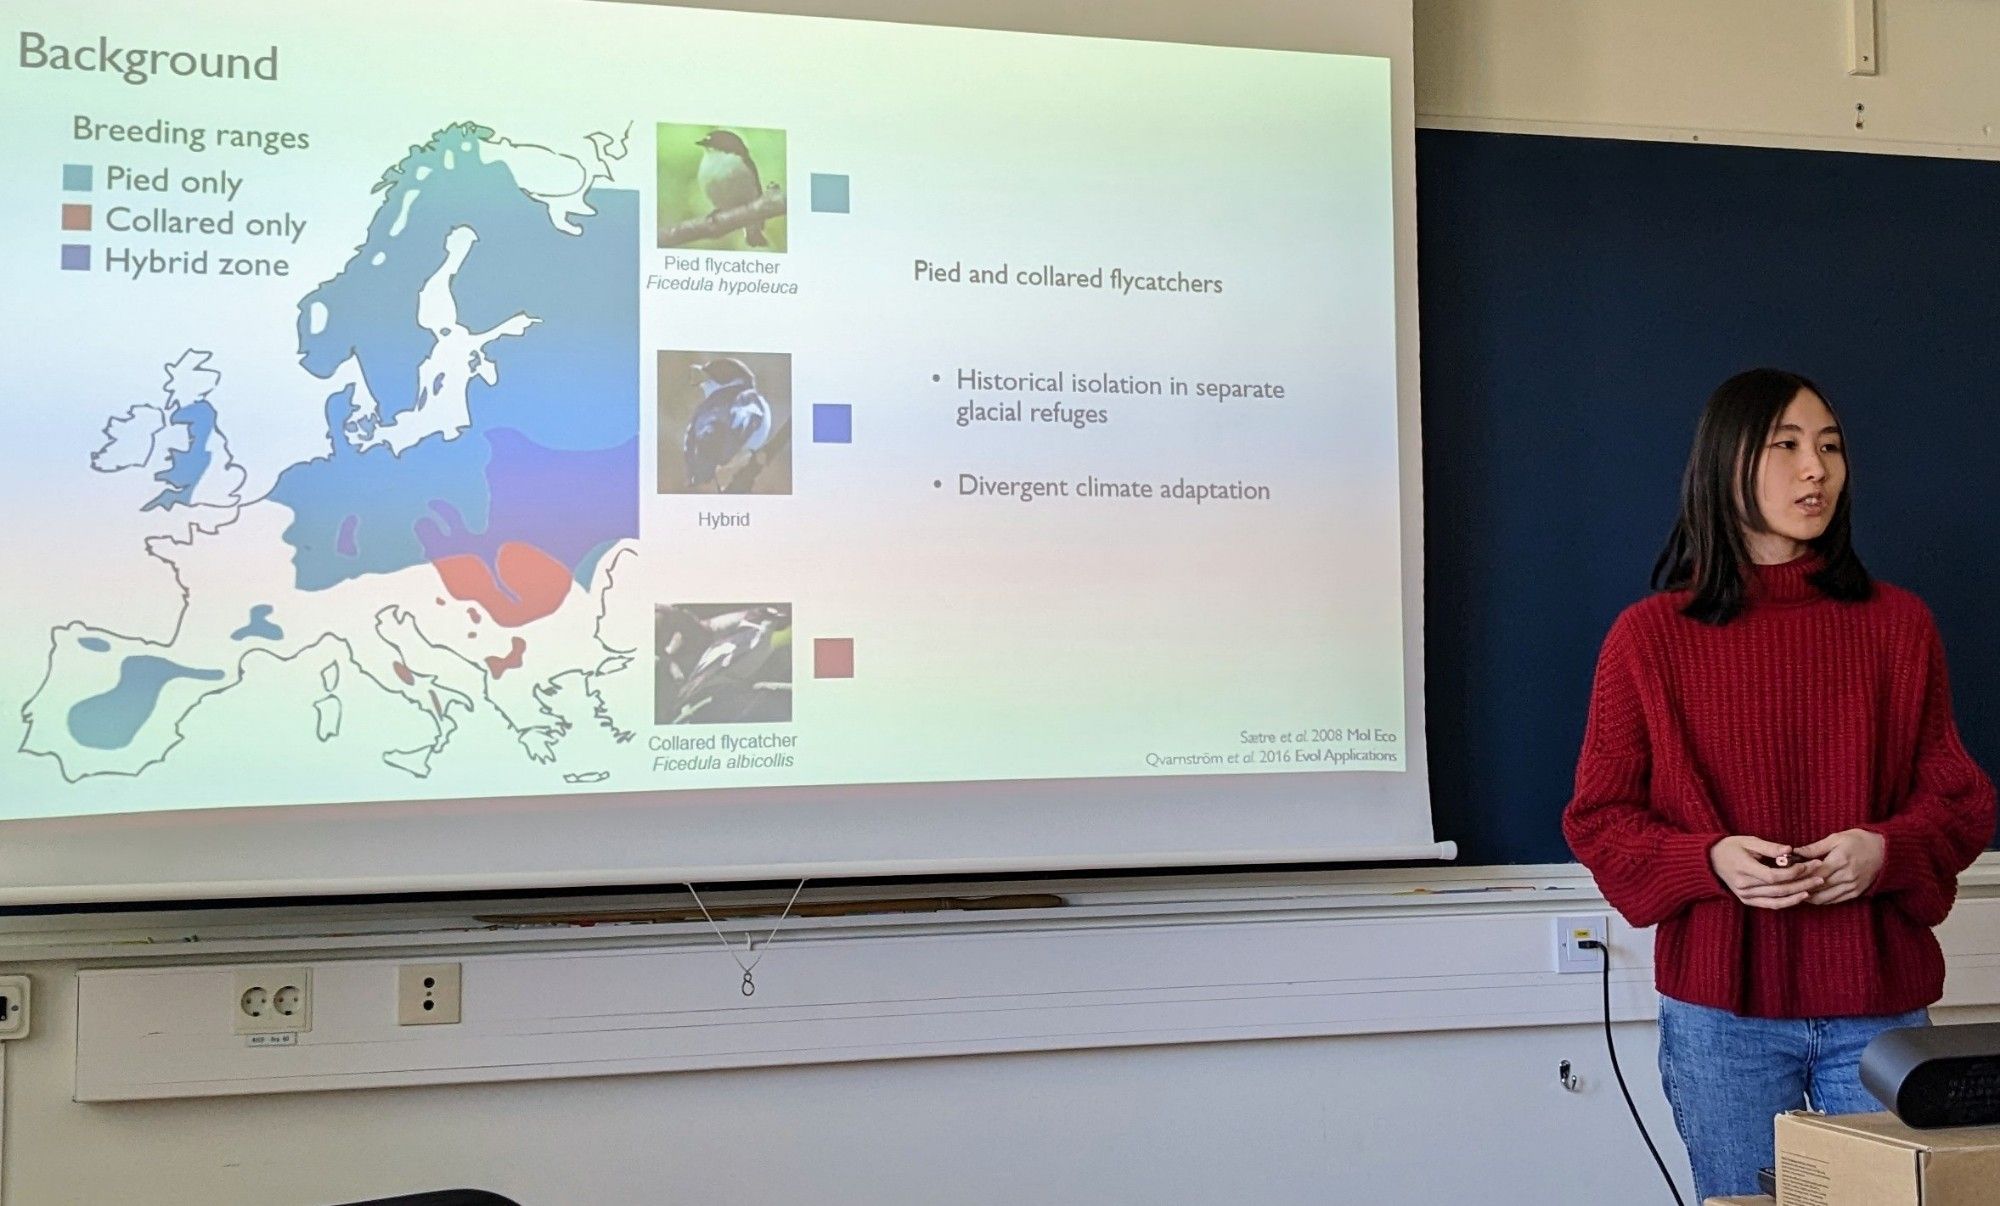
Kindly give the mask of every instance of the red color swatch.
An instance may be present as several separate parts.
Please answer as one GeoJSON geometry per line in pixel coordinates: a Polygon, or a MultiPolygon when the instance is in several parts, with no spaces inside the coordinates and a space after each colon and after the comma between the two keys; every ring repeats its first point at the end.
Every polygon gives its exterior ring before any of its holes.
{"type": "Polygon", "coordinates": [[[854,677],[854,642],[852,638],[816,638],[813,643],[814,677],[822,679],[845,679],[854,677]]]}

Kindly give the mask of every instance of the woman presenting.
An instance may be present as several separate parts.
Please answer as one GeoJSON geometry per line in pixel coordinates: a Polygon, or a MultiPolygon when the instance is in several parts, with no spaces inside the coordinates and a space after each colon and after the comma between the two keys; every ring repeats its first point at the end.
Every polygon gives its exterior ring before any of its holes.
{"type": "Polygon", "coordinates": [[[1601,651],[1565,838],[1630,924],[1655,927],[1662,1083],[1692,1163],[1698,1197],[1757,1193],[1756,1171],[1773,1163],[1773,1116],[1802,1105],[1833,1114],[1881,1109],[1858,1083],[1858,1057],[1870,1038],[1886,1029],[1923,1024],[1944,983],[1943,955],[1932,933],[1953,903],[1957,878],[1994,836],[1994,786],[1963,749],[1953,721],[1943,648],[1928,610],[1912,593],[1871,580],[1852,546],[1845,439],[1823,394],[1802,376],[1759,368],[1724,381],[1707,404],[1685,471],[1679,519],[1654,571],[1657,593],[1622,613],[1601,651]]]}

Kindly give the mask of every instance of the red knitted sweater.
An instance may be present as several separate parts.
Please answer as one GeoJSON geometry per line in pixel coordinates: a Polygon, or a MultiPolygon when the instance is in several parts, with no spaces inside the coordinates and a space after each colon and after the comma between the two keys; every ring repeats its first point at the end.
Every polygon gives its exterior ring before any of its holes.
{"type": "Polygon", "coordinates": [[[1899,1013],[1932,1003],[1941,996],[1945,965],[1933,933],[1953,904],[1957,878],[1994,836],[1995,787],[1964,750],[1953,722],[1943,649],[1928,611],[1913,594],[1881,583],[1869,601],[1847,604],[1824,597],[1806,580],[1822,563],[1809,557],[1755,572],[1749,608],[1726,626],[1707,626],[1678,614],[1686,594],[1659,594],[1630,607],[1613,626],[1601,652],[1573,799],[1563,817],[1564,836],[1613,904],[1633,926],[1656,926],[1656,982],[1662,994],[1748,1016],[1790,1018],[1899,1013]],[[1867,828],[1885,837],[1884,867],[1868,893],[1848,903],[1773,911],[1742,906],[1712,872],[1707,851],[1723,836],[1741,834],[1801,846],[1848,828],[1867,828]]]}

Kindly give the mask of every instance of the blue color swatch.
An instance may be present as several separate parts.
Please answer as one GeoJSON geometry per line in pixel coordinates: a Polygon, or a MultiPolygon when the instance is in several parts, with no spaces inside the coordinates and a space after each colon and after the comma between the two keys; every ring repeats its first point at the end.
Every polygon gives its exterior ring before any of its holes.
{"type": "Polygon", "coordinates": [[[812,406],[813,428],[813,442],[845,444],[852,442],[852,409],[850,404],[840,403],[819,403],[812,406]]]}
{"type": "Polygon", "coordinates": [[[74,244],[64,244],[61,248],[61,268],[66,271],[89,271],[91,264],[90,245],[74,244]]]}
{"type": "Polygon", "coordinates": [[[848,213],[850,196],[849,177],[844,174],[829,174],[813,173],[810,177],[810,198],[812,212],[848,213]]]}
{"type": "Polygon", "coordinates": [[[68,164],[63,166],[63,190],[74,192],[87,192],[93,189],[93,170],[89,165],[68,164]]]}

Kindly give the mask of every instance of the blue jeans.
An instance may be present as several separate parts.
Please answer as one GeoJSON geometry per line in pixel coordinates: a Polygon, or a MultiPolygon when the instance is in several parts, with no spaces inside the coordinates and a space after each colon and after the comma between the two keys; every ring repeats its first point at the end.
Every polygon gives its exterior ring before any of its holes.
{"type": "Polygon", "coordinates": [[[1757,1171],[1774,1164],[1774,1116],[1804,1106],[1826,1114],[1867,1113],[1885,1109],[1859,1083],[1859,1060],[1869,1040],[1886,1030],[1929,1025],[1927,1010],[1892,1016],[1785,1019],[1752,1018],[1660,996],[1659,1063],[1663,1087],[1691,1161],[1697,1198],[1758,1194],[1757,1171]]]}

